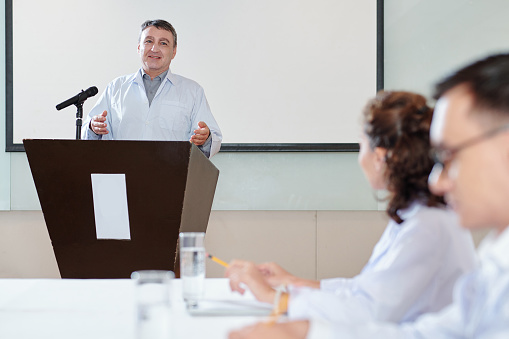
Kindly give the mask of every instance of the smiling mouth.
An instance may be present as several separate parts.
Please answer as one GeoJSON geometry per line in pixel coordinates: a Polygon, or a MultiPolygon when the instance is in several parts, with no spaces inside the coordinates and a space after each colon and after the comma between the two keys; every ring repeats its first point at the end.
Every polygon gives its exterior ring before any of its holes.
{"type": "Polygon", "coordinates": [[[157,59],[161,59],[161,57],[157,56],[148,56],[148,58],[157,59]]]}

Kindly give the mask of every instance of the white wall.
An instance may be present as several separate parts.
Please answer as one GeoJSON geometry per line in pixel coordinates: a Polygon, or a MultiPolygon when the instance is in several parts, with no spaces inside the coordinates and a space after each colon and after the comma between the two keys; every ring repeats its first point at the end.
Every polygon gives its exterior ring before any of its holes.
{"type": "Polygon", "coordinates": [[[426,95],[431,95],[434,83],[455,69],[489,54],[509,51],[509,43],[506,36],[509,31],[509,21],[506,16],[509,11],[509,0],[385,0],[384,57],[385,77],[385,87],[392,89],[402,89],[420,92],[426,95]]]}

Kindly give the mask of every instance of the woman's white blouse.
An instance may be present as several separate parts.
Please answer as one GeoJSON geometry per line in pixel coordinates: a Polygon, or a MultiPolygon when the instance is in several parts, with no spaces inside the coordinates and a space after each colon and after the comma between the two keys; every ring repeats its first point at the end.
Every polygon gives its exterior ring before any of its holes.
{"type": "Polygon", "coordinates": [[[421,314],[440,310],[452,302],[454,284],[460,276],[473,270],[478,263],[470,232],[461,228],[454,212],[446,209],[428,207],[415,203],[399,214],[404,221],[401,225],[391,220],[376,246],[368,262],[359,275],[351,279],[339,278],[322,280],[320,290],[306,288],[290,287],[289,318],[316,318],[331,321],[364,322],[370,320],[377,320],[401,323],[415,320],[421,314]]]}

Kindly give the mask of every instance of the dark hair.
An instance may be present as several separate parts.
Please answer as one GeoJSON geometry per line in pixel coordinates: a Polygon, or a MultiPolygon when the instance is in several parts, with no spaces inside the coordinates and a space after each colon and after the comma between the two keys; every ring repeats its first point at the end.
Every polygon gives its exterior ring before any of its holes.
{"type": "Polygon", "coordinates": [[[435,88],[434,98],[437,99],[449,90],[459,85],[466,84],[474,97],[474,107],[479,111],[487,111],[495,116],[505,117],[509,117],[509,54],[493,55],[473,63],[451,74],[437,84],[435,88]]]}
{"type": "Polygon", "coordinates": [[[376,96],[367,103],[363,112],[364,131],[369,140],[371,148],[381,147],[387,150],[386,159],[386,172],[387,188],[390,193],[387,214],[398,223],[403,222],[397,211],[408,207],[412,202],[417,200],[429,206],[445,206],[444,199],[431,193],[427,183],[429,175],[434,164],[429,155],[430,148],[429,133],[433,111],[426,103],[426,99],[422,96],[414,93],[397,91],[379,91],[376,96]]]}
{"type": "Polygon", "coordinates": [[[173,26],[168,22],[164,20],[160,19],[155,19],[157,20],[148,20],[144,22],[141,26],[140,31],[138,42],[140,42],[142,33],[145,29],[151,26],[171,32],[173,36],[174,42],[174,47],[178,46],[177,45],[177,34],[173,26]]]}

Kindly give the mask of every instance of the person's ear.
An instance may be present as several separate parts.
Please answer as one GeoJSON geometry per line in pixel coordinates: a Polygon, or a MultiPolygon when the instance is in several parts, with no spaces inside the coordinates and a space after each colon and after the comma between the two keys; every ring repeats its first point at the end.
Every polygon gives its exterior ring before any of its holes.
{"type": "Polygon", "coordinates": [[[177,46],[175,46],[173,50],[173,55],[171,59],[173,60],[176,54],[177,50],[177,46]]]}
{"type": "Polygon", "coordinates": [[[387,149],[380,147],[376,147],[374,150],[375,158],[375,162],[374,164],[375,168],[377,171],[384,170],[385,168],[386,161],[387,149]]]}

